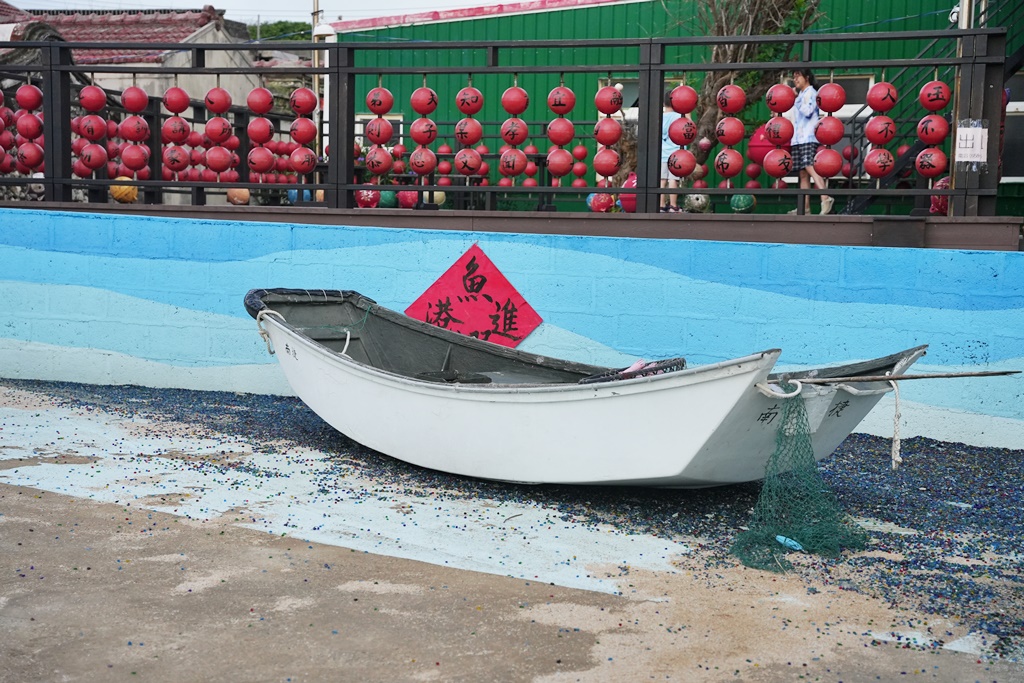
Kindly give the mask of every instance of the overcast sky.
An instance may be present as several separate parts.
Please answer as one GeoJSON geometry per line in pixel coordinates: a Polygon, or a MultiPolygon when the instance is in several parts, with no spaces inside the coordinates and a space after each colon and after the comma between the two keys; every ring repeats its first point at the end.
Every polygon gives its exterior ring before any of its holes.
{"type": "MultiPolygon", "coordinates": [[[[314,0],[301,0],[297,2],[288,0],[17,0],[7,0],[13,5],[23,9],[84,10],[97,9],[173,9],[200,8],[205,4],[211,4],[218,10],[224,9],[228,19],[250,23],[284,21],[310,21],[314,6],[314,0]]],[[[325,20],[336,21],[340,17],[347,20],[465,7],[474,7],[500,4],[499,0],[395,0],[383,3],[328,0],[319,0],[319,9],[324,11],[325,20]]]]}

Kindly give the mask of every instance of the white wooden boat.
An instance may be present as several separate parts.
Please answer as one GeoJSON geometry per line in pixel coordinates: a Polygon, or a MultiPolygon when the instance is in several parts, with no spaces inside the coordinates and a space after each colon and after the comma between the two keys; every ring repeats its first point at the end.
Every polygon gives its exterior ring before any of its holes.
{"type": "Polygon", "coordinates": [[[781,352],[774,348],[731,360],[689,369],[681,358],[620,370],[535,355],[450,332],[379,306],[355,291],[262,289],[249,291],[244,301],[296,394],[327,423],[363,445],[409,463],[454,474],[514,482],[689,487],[707,487],[762,479],[781,421],[783,382],[808,378],[848,378],[823,384],[784,384],[805,401],[815,457],[820,460],[831,453],[892,387],[878,375],[901,375],[926,351],[924,345],[875,360],[777,376],[770,374],[781,352]]]}

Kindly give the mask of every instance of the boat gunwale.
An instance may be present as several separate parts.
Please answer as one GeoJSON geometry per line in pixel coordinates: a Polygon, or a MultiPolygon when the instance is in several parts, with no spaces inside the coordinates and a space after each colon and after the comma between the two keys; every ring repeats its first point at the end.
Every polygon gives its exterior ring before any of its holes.
{"type": "MultiPolygon", "coordinates": [[[[556,383],[506,383],[492,382],[484,384],[435,382],[416,378],[382,369],[356,360],[331,349],[302,333],[293,326],[274,317],[268,317],[263,320],[278,326],[293,338],[307,345],[317,352],[367,376],[388,379],[398,384],[427,390],[459,394],[482,395],[497,398],[504,395],[572,393],[580,394],[580,398],[596,398],[602,394],[615,395],[615,390],[634,387],[657,382],[665,386],[651,386],[650,390],[674,389],[679,382],[666,383],[666,380],[689,379],[703,375],[717,375],[717,371],[750,363],[762,364],[766,356],[774,356],[768,369],[772,367],[782,350],[771,349],[741,357],[654,375],[595,383],[564,382],[556,383]]],[[[719,377],[708,377],[707,382],[719,377]]]]}
{"type": "MultiPolygon", "coordinates": [[[[431,325],[380,305],[373,299],[353,290],[264,288],[250,290],[245,297],[245,307],[254,319],[263,310],[275,311],[262,298],[267,295],[290,296],[306,295],[311,305],[348,304],[419,334],[428,335],[450,343],[530,364],[574,372],[584,373],[583,368],[609,373],[617,368],[590,365],[502,346],[431,325]]],[[[489,382],[485,384],[436,382],[389,371],[356,360],[329,347],[303,332],[279,314],[280,319],[269,315],[262,318],[286,327],[294,337],[312,345],[322,353],[357,368],[363,368],[370,374],[400,379],[412,385],[473,394],[494,395],[503,392],[513,394],[529,389],[530,393],[587,389],[595,390],[605,387],[629,387],[673,377],[707,373],[747,362],[758,362],[768,354],[775,354],[769,373],[783,351],[778,348],[767,349],[740,357],[653,375],[582,384],[578,382],[514,383],[489,382]]],[[[888,355],[866,360],[778,373],[768,374],[767,381],[781,383],[809,376],[822,377],[855,374],[869,368],[896,367],[910,357],[915,361],[926,353],[927,345],[919,345],[888,355]]],[[[879,381],[857,382],[867,385],[887,384],[879,381]]],[[[837,386],[845,382],[838,382],[824,386],[837,386]]]]}

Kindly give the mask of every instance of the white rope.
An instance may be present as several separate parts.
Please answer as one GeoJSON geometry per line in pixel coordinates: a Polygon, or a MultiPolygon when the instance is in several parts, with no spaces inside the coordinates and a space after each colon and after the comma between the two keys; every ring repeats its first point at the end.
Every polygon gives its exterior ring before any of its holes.
{"type": "Polygon", "coordinates": [[[790,392],[781,391],[781,387],[776,384],[758,383],[754,385],[762,394],[770,398],[776,399],[787,398],[793,398],[800,395],[803,387],[799,380],[791,379],[786,382],[795,385],[795,389],[790,392]],[[776,387],[780,391],[775,391],[776,387]]]}
{"type": "Polygon", "coordinates": [[[262,323],[264,318],[272,315],[275,316],[284,322],[284,317],[278,312],[268,308],[266,308],[259,311],[256,317],[256,321],[260,336],[265,342],[269,355],[275,355],[275,351],[272,346],[271,340],[268,332],[263,328],[262,323]]]}
{"type": "Polygon", "coordinates": [[[894,419],[894,434],[892,442],[891,465],[893,470],[898,469],[899,464],[903,462],[900,452],[901,448],[900,433],[900,418],[901,420],[899,389],[898,382],[890,380],[889,384],[893,387],[894,393],[895,406],[894,419]]]}
{"type": "Polygon", "coordinates": [[[346,337],[344,346],[340,354],[347,357],[347,350],[349,346],[351,338],[351,334],[350,330],[346,329],[346,337]]]}

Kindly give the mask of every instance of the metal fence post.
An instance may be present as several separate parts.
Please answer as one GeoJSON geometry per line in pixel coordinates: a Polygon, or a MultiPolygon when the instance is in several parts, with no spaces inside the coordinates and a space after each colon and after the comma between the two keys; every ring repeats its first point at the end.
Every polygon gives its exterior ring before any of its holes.
{"type": "Polygon", "coordinates": [[[350,70],[354,65],[354,49],[346,44],[328,44],[330,74],[331,84],[329,90],[329,139],[332,150],[327,163],[329,187],[325,190],[325,204],[331,208],[352,208],[354,204],[353,199],[353,192],[341,189],[341,185],[349,184],[354,182],[355,167],[352,149],[354,138],[355,106],[354,102],[355,90],[355,74],[350,70]]]}
{"type": "Polygon", "coordinates": [[[637,198],[636,213],[656,212],[660,203],[658,194],[650,190],[660,187],[661,136],[664,80],[664,74],[660,67],[664,61],[664,44],[651,41],[640,45],[639,64],[639,103],[642,111],[638,117],[637,146],[638,167],[636,171],[637,175],[637,198]]]}
{"type": "MultiPolygon", "coordinates": [[[[191,204],[194,206],[201,206],[206,205],[206,190],[200,186],[194,186],[190,188],[191,198],[191,204]]],[[[202,49],[191,49],[192,62],[192,66],[196,68],[201,69],[206,67],[206,52],[202,49]]],[[[200,98],[201,104],[193,106],[193,127],[206,117],[207,111],[202,98],[200,98]]]]}
{"type": "Polygon", "coordinates": [[[43,181],[46,201],[70,202],[72,198],[72,189],[67,181],[71,178],[70,119],[70,100],[71,96],[70,73],[60,68],[71,64],[71,50],[58,43],[51,43],[40,50],[42,58],[43,102],[44,117],[43,130],[46,142],[44,149],[45,177],[43,181]]]}

